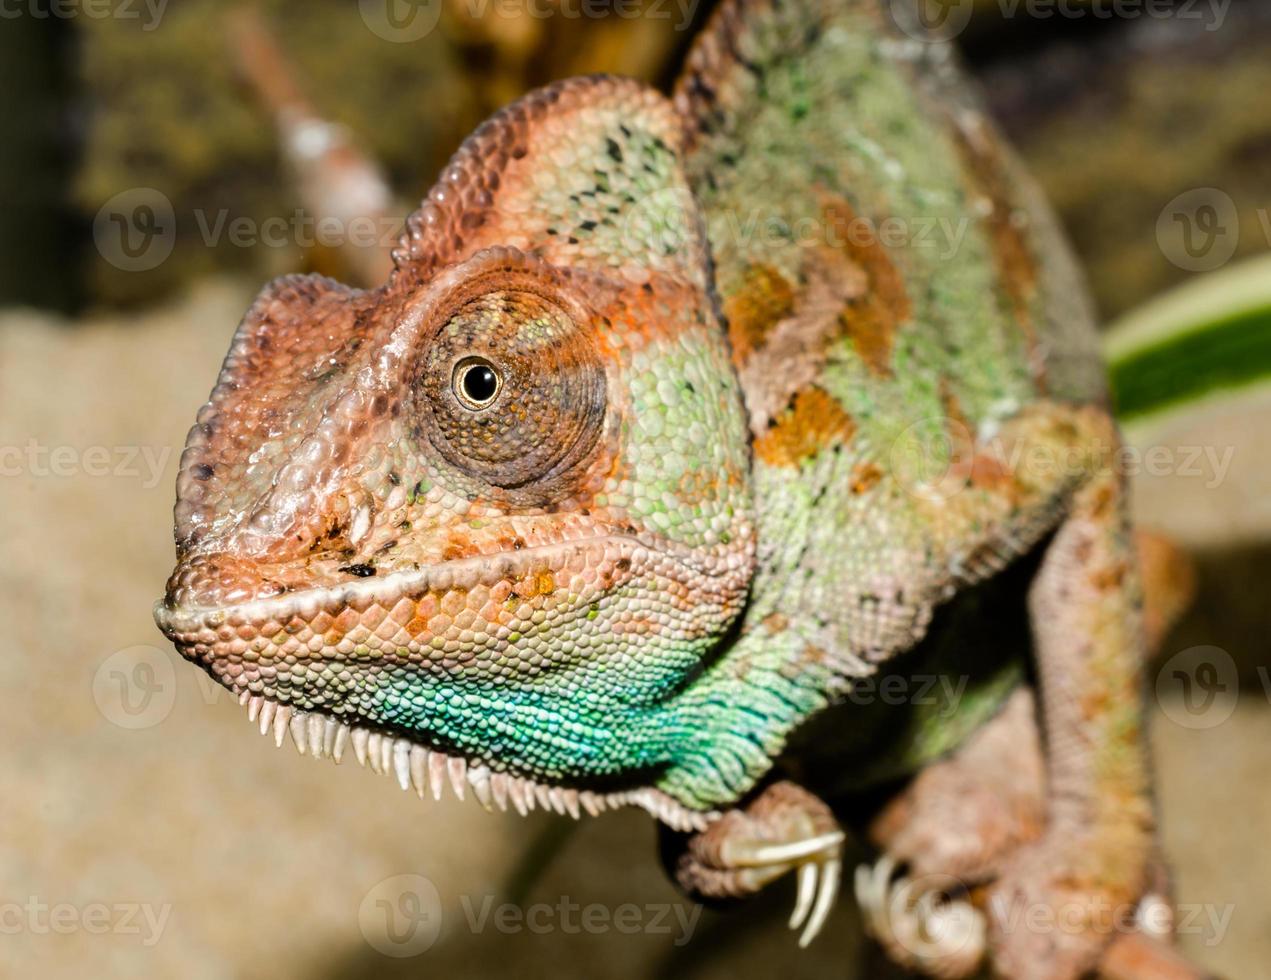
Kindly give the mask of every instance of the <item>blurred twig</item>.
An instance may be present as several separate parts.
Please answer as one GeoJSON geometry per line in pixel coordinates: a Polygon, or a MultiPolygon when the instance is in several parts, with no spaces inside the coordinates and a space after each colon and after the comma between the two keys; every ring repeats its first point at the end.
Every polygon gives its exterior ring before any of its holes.
{"type": "Polygon", "coordinates": [[[390,189],[376,164],[354,146],[345,129],[319,117],[302,93],[295,74],[266,23],[254,8],[244,6],[234,10],[228,20],[229,44],[241,72],[276,122],[281,149],[296,178],[302,203],[316,221],[335,226],[338,253],[359,285],[374,286],[386,280],[392,268],[391,249],[402,217],[393,213],[390,189]]]}

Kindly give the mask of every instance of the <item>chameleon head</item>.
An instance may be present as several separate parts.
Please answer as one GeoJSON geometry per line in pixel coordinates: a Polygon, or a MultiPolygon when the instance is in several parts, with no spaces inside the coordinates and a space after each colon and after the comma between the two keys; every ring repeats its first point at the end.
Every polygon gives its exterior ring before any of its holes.
{"type": "Polygon", "coordinates": [[[303,747],[326,754],[347,739],[394,747],[397,768],[464,770],[477,792],[503,797],[533,783],[619,796],[640,791],[676,751],[663,707],[693,676],[743,606],[754,550],[745,428],[738,389],[708,293],[704,246],[693,222],[668,252],[664,237],[643,244],[618,214],[603,235],[575,202],[552,214],[542,200],[544,155],[568,134],[578,163],[557,181],[582,180],[603,209],[637,204],[621,160],[637,161],[692,219],[694,206],[678,168],[673,117],[657,97],[630,83],[591,80],[559,86],[477,132],[442,178],[447,190],[482,187],[487,208],[478,219],[463,193],[437,194],[411,221],[392,281],[380,290],[360,293],[319,277],[292,277],[270,284],[247,314],[182,456],[175,519],[178,562],[155,618],[179,649],[283,731],[288,724],[303,747]],[[568,120],[585,87],[600,88],[608,112],[590,111],[585,128],[568,120]],[[492,139],[520,144],[521,153],[489,159],[492,139]],[[564,128],[533,124],[544,105],[564,128]]]}

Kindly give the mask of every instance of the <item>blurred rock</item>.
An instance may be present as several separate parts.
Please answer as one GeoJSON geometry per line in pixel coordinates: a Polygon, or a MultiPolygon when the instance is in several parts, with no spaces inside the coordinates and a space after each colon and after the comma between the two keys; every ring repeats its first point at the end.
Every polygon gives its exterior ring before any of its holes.
{"type": "Polygon", "coordinates": [[[987,12],[970,54],[994,112],[1056,208],[1084,264],[1101,313],[1108,319],[1193,274],[1170,259],[1157,236],[1158,218],[1179,195],[1198,188],[1213,188],[1230,198],[1238,221],[1236,257],[1271,248],[1271,115],[1267,110],[1267,93],[1271,88],[1271,7],[1256,0],[1233,0],[1229,9],[1202,4],[1175,5],[1189,15],[1113,20],[1088,17],[1066,23],[1058,16],[1029,23],[1024,15],[1000,24],[987,12]]]}

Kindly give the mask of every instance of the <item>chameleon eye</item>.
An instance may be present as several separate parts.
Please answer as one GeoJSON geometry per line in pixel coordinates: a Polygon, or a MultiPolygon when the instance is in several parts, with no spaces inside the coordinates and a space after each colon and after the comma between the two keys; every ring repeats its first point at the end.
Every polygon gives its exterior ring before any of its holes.
{"type": "Polygon", "coordinates": [[[469,357],[459,362],[455,368],[452,381],[452,389],[457,399],[468,408],[477,411],[489,407],[499,395],[503,382],[502,376],[496,367],[483,357],[469,357]]]}
{"type": "Polygon", "coordinates": [[[572,301],[535,282],[524,287],[499,288],[467,297],[440,313],[438,327],[420,347],[413,370],[412,403],[422,445],[464,478],[477,481],[477,493],[497,488],[518,501],[533,505],[558,497],[589,463],[606,420],[607,379],[589,318],[572,301]]]}

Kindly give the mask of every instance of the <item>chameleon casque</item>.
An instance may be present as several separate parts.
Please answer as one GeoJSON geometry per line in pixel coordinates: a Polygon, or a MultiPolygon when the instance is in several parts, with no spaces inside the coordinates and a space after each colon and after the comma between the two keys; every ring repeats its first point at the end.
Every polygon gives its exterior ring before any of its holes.
{"type": "Polygon", "coordinates": [[[809,940],[823,923],[840,883],[843,831],[826,801],[923,770],[874,824],[887,854],[856,882],[865,904],[886,905],[892,865],[947,873],[1006,902],[1077,914],[1078,928],[1028,932],[973,911],[948,949],[934,939],[917,955],[898,933],[923,922],[875,925],[895,956],[937,976],[967,975],[987,953],[1000,976],[1057,980],[1089,971],[1111,938],[1096,910],[1133,907],[1147,889],[1154,826],[1140,725],[1141,593],[1090,306],[1055,222],[959,76],[950,48],[896,28],[903,11],[871,0],[726,0],[696,42],[671,99],[635,81],[603,76],[567,80],[525,96],[470,136],[406,226],[385,285],[363,292],[314,275],[271,282],[247,313],[181,458],[174,522],[178,561],[155,619],[180,652],[239,696],[262,731],[337,760],[347,749],[423,794],[449,784],[491,806],[571,812],[635,803],[664,823],[667,862],[682,886],[703,897],[743,896],[797,869],[795,924],[809,940]],[[968,680],[952,717],[865,702],[860,685],[927,671],[968,680]],[[924,241],[917,227],[958,229],[956,240],[924,241]]]}

